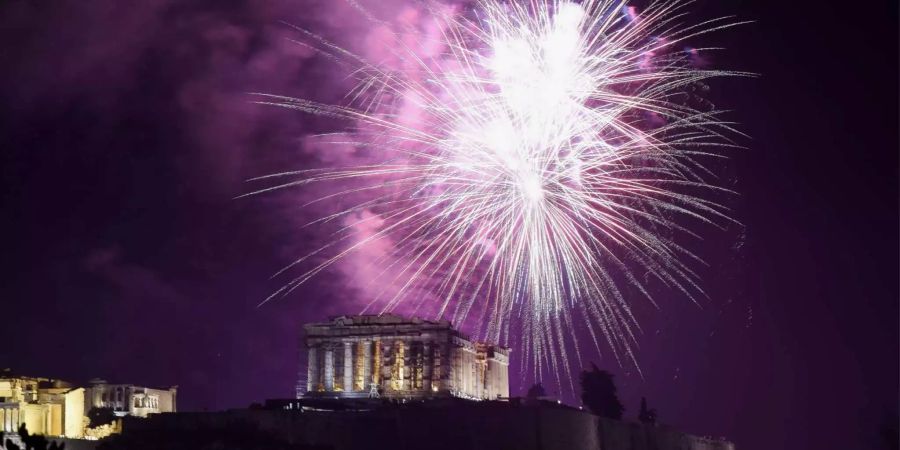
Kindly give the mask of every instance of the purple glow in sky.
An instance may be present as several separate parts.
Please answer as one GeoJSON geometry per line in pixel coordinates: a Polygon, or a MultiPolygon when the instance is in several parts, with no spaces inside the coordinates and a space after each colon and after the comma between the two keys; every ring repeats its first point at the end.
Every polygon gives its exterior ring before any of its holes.
{"type": "MultiPolygon", "coordinates": [[[[126,6],[117,1],[13,1],[0,5],[0,194],[4,234],[0,365],[37,375],[84,380],[94,377],[154,385],[180,384],[181,406],[191,409],[236,407],[294,392],[301,324],[360,307],[360,286],[349,286],[341,271],[356,273],[367,265],[350,265],[310,281],[293,296],[256,308],[259,302],[285,282],[271,275],[322,241],[322,230],[298,228],[307,218],[298,210],[297,191],[233,201],[249,189],[244,179],[315,163],[310,133],[345,130],[348,123],[252,104],[248,92],[271,92],[329,102],[339,101],[349,83],[332,65],[290,41],[299,35],[281,21],[314,30],[356,52],[365,52],[378,28],[345,1],[146,1],[126,6]]],[[[732,14],[758,23],[688,44],[697,48],[721,44],[727,52],[699,52],[698,59],[712,67],[740,68],[763,74],[759,80],[712,80],[702,98],[735,111],[731,116],[752,139],[722,167],[722,184],[742,193],[728,205],[742,225],[711,234],[691,248],[708,262],[698,273],[709,298],[698,306],[678,296],[658,298],[662,309],[638,308],[644,331],[637,339],[644,378],[619,368],[607,354],[586,356],[616,373],[627,416],[635,415],[641,395],[659,412],[661,421],[694,433],[729,437],[741,448],[875,448],[883,412],[897,409],[897,121],[896,6],[849,19],[845,7],[817,2],[698,2],[691,10],[698,20],[732,14]]],[[[415,8],[400,0],[369,6],[383,21],[415,20],[415,8]]],[[[521,393],[532,380],[515,378],[512,391],[521,393]]]]}
{"type": "Polygon", "coordinates": [[[353,123],[350,129],[305,140],[303,147],[317,163],[252,180],[263,185],[249,196],[284,190],[301,190],[300,209],[312,226],[326,229],[322,243],[283,272],[292,276],[267,300],[288,298],[313,277],[330,272],[342,275],[368,313],[391,312],[449,320],[478,338],[517,348],[522,372],[574,394],[573,376],[584,367],[583,353],[606,354],[620,366],[641,373],[635,345],[641,325],[633,312],[641,302],[656,306],[652,297],[679,294],[698,303],[704,292],[692,267],[698,258],[683,238],[704,236],[700,229],[734,224],[722,199],[731,189],[718,186],[717,170],[739,134],[697,91],[714,78],[749,76],[742,72],[698,69],[679,43],[739,25],[729,18],[676,26],[669,23],[688,10],[685,2],[660,3],[640,13],[617,2],[601,0],[583,2],[481,3],[463,7],[416,4],[385,20],[356,5],[374,30],[358,39],[368,44],[359,55],[305,29],[300,44],[315,51],[356,84],[340,105],[268,93],[259,94],[259,102],[353,123]]]}

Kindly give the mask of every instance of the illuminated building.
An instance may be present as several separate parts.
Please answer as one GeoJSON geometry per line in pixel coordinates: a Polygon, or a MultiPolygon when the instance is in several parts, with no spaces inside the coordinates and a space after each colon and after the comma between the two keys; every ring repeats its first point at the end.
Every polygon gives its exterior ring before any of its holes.
{"type": "Polygon", "coordinates": [[[23,423],[31,433],[74,438],[80,438],[84,436],[85,418],[84,388],[76,387],[62,381],[45,378],[17,376],[9,376],[5,373],[0,375],[0,431],[14,434],[23,423]]]}
{"type": "Polygon", "coordinates": [[[130,415],[140,417],[146,417],[153,413],[176,412],[177,386],[166,389],[157,389],[126,384],[108,384],[105,380],[95,379],[90,381],[91,387],[86,389],[85,398],[87,410],[94,408],[110,408],[118,416],[130,415]]]}
{"type": "Polygon", "coordinates": [[[0,372],[0,432],[15,434],[23,423],[30,433],[54,437],[79,438],[93,438],[102,437],[118,430],[116,424],[95,428],[89,428],[88,414],[92,408],[110,408],[117,417],[129,416],[146,417],[150,414],[164,412],[176,412],[177,386],[164,390],[121,384],[111,385],[102,380],[94,380],[89,387],[79,387],[63,381],[48,378],[13,375],[8,369],[0,372]]]}
{"type": "Polygon", "coordinates": [[[448,320],[430,321],[417,318],[410,319],[394,315],[359,315],[338,317],[328,322],[307,324],[304,346],[307,355],[306,380],[298,384],[298,397],[350,398],[381,397],[407,399],[451,396],[476,400],[504,398],[509,396],[508,377],[509,349],[495,345],[473,342],[452,327],[448,320]]]}

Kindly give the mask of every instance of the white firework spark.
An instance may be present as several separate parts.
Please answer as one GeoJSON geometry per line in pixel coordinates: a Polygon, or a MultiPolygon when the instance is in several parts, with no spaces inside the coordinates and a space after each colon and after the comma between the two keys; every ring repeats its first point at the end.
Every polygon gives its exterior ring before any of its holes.
{"type": "Polygon", "coordinates": [[[308,44],[349,68],[358,82],[343,106],[264,94],[266,103],[354,121],[351,144],[379,156],[379,162],[360,167],[341,167],[279,173],[261,179],[289,178],[252,194],[293,186],[330,182],[337,190],[319,201],[353,198],[351,205],[316,222],[378,220],[375,233],[355,238],[353,225],[339,229],[334,240],[296,262],[311,261],[310,256],[328,254],[274,295],[286,295],[327,267],[381,239],[392,243],[391,256],[383,269],[400,288],[386,296],[375,310],[384,312],[422,301],[409,294],[427,289],[437,314],[461,323],[472,317],[485,338],[507,342],[512,328],[521,334],[521,349],[538,377],[545,366],[558,378],[582,357],[574,329],[586,329],[598,351],[604,344],[636,364],[633,345],[639,328],[623,291],[626,284],[649,300],[646,277],[692,297],[702,292],[688,263],[697,258],[675,242],[675,235],[688,234],[690,222],[719,223],[727,218],[723,207],[704,197],[718,188],[704,180],[711,175],[698,160],[717,155],[716,148],[731,145],[725,136],[735,132],[712,111],[699,111],[684,102],[684,90],[708,78],[742,73],[694,68],[687,53],[671,49],[687,38],[735,24],[727,18],[682,27],[685,2],[659,1],[639,14],[622,2],[603,0],[576,2],[563,0],[483,0],[461,13],[436,6],[425,8],[440,26],[439,52],[423,57],[409,47],[409,30],[394,35],[393,53],[401,68],[372,63],[305,30],[308,44]],[[402,109],[415,108],[415,120],[405,120],[402,109]],[[565,349],[574,348],[574,362],[565,349]]]}

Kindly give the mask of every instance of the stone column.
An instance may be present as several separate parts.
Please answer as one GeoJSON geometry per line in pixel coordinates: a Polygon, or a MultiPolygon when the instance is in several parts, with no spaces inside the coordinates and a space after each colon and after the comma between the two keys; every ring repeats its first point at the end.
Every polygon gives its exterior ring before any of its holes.
{"type": "Polygon", "coordinates": [[[352,342],[348,341],[344,341],[344,371],[343,375],[344,383],[344,391],[349,392],[353,391],[353,351],[352,342]]]}
{"type": "Polygon", "coordinates": [[[386,389],[391,385],[387,381],[391,376],[391,370],[393,363],[394,356],[393,355],[393,348],[392,341],[387,339],[381,340],[381,360],[380,365],[377,369],[379,378],[386,389]]]}
{"type": "Polygon", "coordinates": [[[502,377],[501,381],[502,385],[501,392],[502,396],[509,397],[508,371],[508,363],[502,365],[501,376],[502,377]]]}
{"type": "Polygon", "coordinates": [[[363,387],[364,391],[368,391],[372,382],[372,342],[368,341],[362,341],[358,344],[363,346],[363,354],[364,358],[363,371],[363,387]]]}
{"type": "Polygon", "coordinates": [[[422,347],[423,357],[423,379],[422,386],[427,396],[432,392],[431,382],[433,361],[432,358],[432,342],[424,342],[422,347]]]}
{"type": "Polygon", "coordinates": [[[332,347],[328,346],[325,349],[325,367],[324,382],[326,391],[333,391],[334,387],[334,351],[332,347]]]}
{"type": "Polygon", "coordinates": [[[307,376],[307,392],[315,392],[318,388],[318,370],[317,347],[311,346],[308,353],[307,376]]]}

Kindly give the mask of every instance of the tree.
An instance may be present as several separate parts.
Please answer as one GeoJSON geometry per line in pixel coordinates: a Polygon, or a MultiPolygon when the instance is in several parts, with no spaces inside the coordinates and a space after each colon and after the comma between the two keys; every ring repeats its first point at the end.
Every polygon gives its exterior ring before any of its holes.
{"type": "Polygon", "coordinates": [[[648,409],[647,406],[646,400],[643,396],[641,399],[640,410],[638,416],[638,420],[643,423],[649,425],[655,425],[657,421],[657,413],[656,409],[648,409]]]}
{"type": "Polygon", "coordinates": [[[530,400],[536,400],[542,397],[546,397],[546,392],[544,388],[540,382],[538,382],[530,387],[527,392],[526,398],[530,400]]]}
{"type": "Polygon", "coordinates": [[[116,419],[113,409],[108,407],[94,407],[88,412],[89,426],[92,428],[113,423],[116,419]]]}
{"type": "Polygon", "coordinates": [[[2,444],[3,433],[0,433],[0,448],[5,448],[7,450],[64,450],[66,444],[59,444],[56,442],[51,442],[41,435],[31,435],[28,431],[24,423],[19,426],[18,432],[20,441],[25,445],[25,449],[19,449],[21,448],[9,439],[5,440],[5,447],[2,444]]]}
{"type": "Polygon", "coordinates": [[[582,391],[581,398],[584,405],[593,413],[599,416],[619,420],[621,420],[625,408],[617,396],[617,390],[613,381],[613,376],[610,372],[598,369],[596,365],[592,363],[592,370],[584,370],[581,374],[581,385],[582,391]]]}

